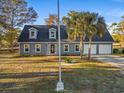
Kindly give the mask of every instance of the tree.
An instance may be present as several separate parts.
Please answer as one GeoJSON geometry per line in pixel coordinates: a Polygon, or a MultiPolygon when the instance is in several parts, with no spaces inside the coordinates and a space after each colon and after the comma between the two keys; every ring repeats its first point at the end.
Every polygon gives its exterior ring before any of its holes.
{"type": "Polygon", "coordinates": [[[85,31],[84,33],[85,29],[83,28],[85,27],[84,20],[84,15],[85,17],[84,13],[82,13],[74,11],[70,11],[70,13],[68,13],[68,15],[64,17],[63,18],[63,23],[67,26],[67,30],[69,39],[70,40],[72,41],[73,39],[73,41],[78,39],[79,37],[80,41],[80,54],[82,60],[83,50],[83,40],[85,31]]]}
{"type": "Polygon", "coordinates": [[[0,11],[0,17],[1,15],[0,20],[0,22],[2,22],[9,25],[11,28],[15,28],[21,26],[22,26],[26,23],[31,23],[35,21],[37,17],[37,14],[35,10],[31,7],[28,8],[27,6],[27,2],[24,0],[1,0],[0,3],[1,6],[0,11]]]}
{"type": "Polygon", "coordinates": [[[11,49],[13,47],[13,43],[17,37],[17,34],[15,33],[18,33],[18,28],[22,26],[26,23],[31,23],[35,21],[36,21],[36,19],[38,16],[35,10],[31,7],[27,7],[27,2],[24,0],[0,0],[0,26],[1,26],[5,29],[6,33],[5,37],[10,39],[6,39],[7,41],[11,46],[10,45],[11,49]]]}
{"type": "Polygon", "coordinates": [[[109,28],[109,29],[114,31],[113,32],[112,34],[114,35],[112,35],[115,42],[120,43],[120,47],[122,47],[124,41],[123,37],[124,39],[124,16],[120,17],[123,19],[119,22],[117,23],[112,23],[112,24],[109,28]]]}
{"type": "Polygon", "coordinates": [[[53,14],[50,14],[48,18],[45,19],[45,22],[48,26],[57,25],[57,24],[58,20],[57,22],[58,18],[57,15],[53,14]]]}
{"type": "Polygon", "coordinates": [[[81,12],[71,11],[72,12],[68,13],[67,17],[63,17],[63,21],[67,27],[68,35],[71,40],[77,40],[79,37],[80,43],[80,55],[82,60],[83,50],[83,43],[86,35],[88,37],[89,41],[89,46],[88,57],[90,60],[91,51],[92,39],[95,34],[98,34],[101,38],[103,34],[106,30],[106,26],[104,18],[100,16],[96,13],[85,12],[81,12]]]}
{"type": "Polygon", "coordinates": [[[118,23],[118,34],[120,37],[120,47],[124,46],[123,45],[124,39],[124,17],[121,22],[118,23]]]}
{"type": "Polygon", "coordinates": [[[4,45],[4,41],[3,43],[4,39],[4,30],[2,26],[0,26],[0,50],[4,45]]]}
{"type": "Polygon", "coordinates": [[[103,36],[105,31],[106,31],[106,26],[104,18],[100,16],[96,13],[88,13],[90,12],[87,13],[88,17],[87,15],[85,19],[87,20],[86,29],[86,34],[89,40],[89,46],[88,55],[88,59],[92,58],[91,57],[91,51],[92,43],[92,39],[94,35],[99,35],[101,38],[103,36]]]}
{"type": "Polygon", "coordinates": [[[121,35],[117,34],[113,34],[112,36],[113,38],[116,43],[120,43],[121,41],[121,35]]]}
{"type": "Polygon", "coordinates": [[[7,43],[6,42],[6,47],[11,47],[11,52],[13,52],[14,45],[17,43],[18,31],[19,33],[20,29],[12,29],[14,30],[9,30],[6,32],[5,33],[4,38],[7,43]]]}
{"type": "Polygon", "coordinates": [[[109,30],[112,31],[112,36],[115,42],[120,43],[121,41],[121,35],[119,29],[120,31],[118,24],[119,23],[114,23],[116,22],[112,23],[109,27],[109,30]]]}
{"type": "Polygon", "coordinates": [[[2,38],[3,40],[2,30],[0,28],[0,50],[2,46],[2,38]]]}

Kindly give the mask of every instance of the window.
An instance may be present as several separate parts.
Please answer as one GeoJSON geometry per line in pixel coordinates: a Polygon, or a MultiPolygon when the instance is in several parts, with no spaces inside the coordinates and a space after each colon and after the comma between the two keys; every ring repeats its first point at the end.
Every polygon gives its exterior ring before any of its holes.
{"type": "Polygon", "coordinates": [[[33,31],[31,31],[31,37],[34,37],[35,36],[35,32],[33,31]]]}
{"type": "Polygon", "coordinates": [[[24,51],[25,53],[29,53],[30,45],[28,44],[24,44],[24,51]]]}
{"type": "Polygon", "coordinates": [[[49,30],[49,38],[52,39],[56,39],[56,29],[52,28],[50,29],[49,30]]]}
{"type": "Polygon", "coordinates": [[[41,51],[41,44],[36,44],[35,47],[35,51],[36,53],[40,53],[41,51]]]}
{"type": "Polygon", "coordinates": [[[37,29],[33,28],[29,29],[29,38],[32,39],[36,39],[37,37],[37,29]]]}
{"type": "Polygon", "coordinates": [[[79,44],[76,44],[75,47],[75,51],[77,52],[81,51],[80,50],[79,44]]]}
{"type": "Polygon", "coordinates": [[[64,46],[64,52],[69,52],[69,46],[70,45],[66,44],[64,46]]]}
{"type": "Polygon", "coordinates": [[[50,35],[51,38],[55,38],[55,32],[51,32],[50,35]]]}

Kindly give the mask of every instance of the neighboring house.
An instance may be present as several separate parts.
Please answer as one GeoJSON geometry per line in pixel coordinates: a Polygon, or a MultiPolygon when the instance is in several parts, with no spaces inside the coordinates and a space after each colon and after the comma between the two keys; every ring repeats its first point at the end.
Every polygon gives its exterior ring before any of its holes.
{"type": "MultiPolygon", "coordinates": [[[[58,35],[57,26],[54,26],[50,27],[46,25],[26,25],[23,30],[19,38],[18,43],[19,41],[20,51],[20,55],[58,55],[58,35]]],[[[92,50],[92,54],[112,54],[113,47],[112,49],[113,40],[109,32],[107,30],[102,38],[101,38],[98,36],[97,35],[93,37],[92,50]]],[[[67,33],[66,28],[65,26],[61,26],[61,54],[64,55],[80,55],[79,43],[80,43],[78,38],[76,41],[69,41],[67,33]]],[[[88,40],[86,36],[84,43],[84,54],[88,54],[88,40]]]]}

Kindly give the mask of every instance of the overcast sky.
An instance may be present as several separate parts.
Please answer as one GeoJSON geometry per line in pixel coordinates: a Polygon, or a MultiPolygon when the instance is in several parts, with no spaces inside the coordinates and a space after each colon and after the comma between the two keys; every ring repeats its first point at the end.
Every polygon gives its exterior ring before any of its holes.
{"type": "MultiPolygon", "coordinates": [[[[122,15],[124,15],[124,0],[60,0],[60,13],[61,17],[67,15],[67,13],[71,10],[80,11],[78,12],[83,11],[97,12],[104,17],[105,17],[106,22],[108,25],[114,22],[118,22],[121,18],[122,15]]],[[[27,0],[28,4],[28,6],[33,7],[34,7],[34,8],[37,12],[39,16],[39,17],[35,23],[33,24],[37,24],[39,25],[44,24],[44,19],[48,17],[49,14],[57,14],[57,0],[27,0]]]]}

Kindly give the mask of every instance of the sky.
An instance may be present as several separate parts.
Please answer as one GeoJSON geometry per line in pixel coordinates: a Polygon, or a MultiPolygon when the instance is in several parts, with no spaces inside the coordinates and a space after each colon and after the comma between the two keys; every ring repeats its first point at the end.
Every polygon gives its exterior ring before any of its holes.
{"type": "MultiPolygon", "coordinates": [[[[79,12],[83,11],[87,11],[94,12],[98,13],[105,18],[107,24],[109,25],[114,22],[119,22],[121,20],[121,16],[124,15],[124,0],[60,0],[60,17],[66,16],[69,11],[74,10],[79,12]]],[[[34,24],[37,25],[41,25],[45,24],[44,19],[48,17],[49,14],[57,14],[57,0],[26,0],[28,3],[28,7],[32,7],[37,11],[38,15],[39,16],[37,20],[34,24]]]]}

